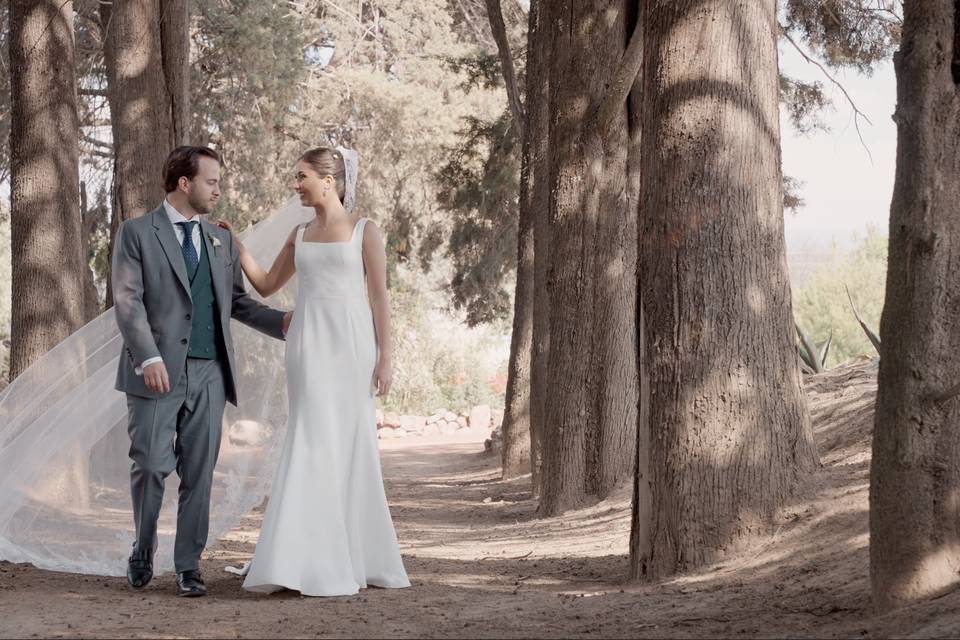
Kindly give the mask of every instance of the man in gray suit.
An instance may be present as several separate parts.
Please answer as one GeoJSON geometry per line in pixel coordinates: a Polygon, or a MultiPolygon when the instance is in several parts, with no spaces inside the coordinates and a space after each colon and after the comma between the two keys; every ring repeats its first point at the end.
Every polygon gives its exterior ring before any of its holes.
{"type": "Polygon", "coordinates": [[[180,479],[177,524],[174,552],[179,596],[202,596],[207,592],[197,565],[207,540],[212,477],[219,450],[225,401],[236,404],[236,371],[230,327],[231,317],[277,339],[283,339],[291,316],[253,301],[245,292],[237,249],[230,233],[198,217],[210,211],[219,197],[219,155],[207,147],[179,147],[170,153],[163,172],[167,197],[157,209],[139,218],[124,221],[118,230],[112,264],[112,283],[116,317],[124,344],[115,387],[127,394],[129,425],[132,493],[136,538],[128,564],[127,579],[134,588],[146,587],[153,575],[152,559],[157,543],[157,524],[166,478],[175,469],[180,479]]]}

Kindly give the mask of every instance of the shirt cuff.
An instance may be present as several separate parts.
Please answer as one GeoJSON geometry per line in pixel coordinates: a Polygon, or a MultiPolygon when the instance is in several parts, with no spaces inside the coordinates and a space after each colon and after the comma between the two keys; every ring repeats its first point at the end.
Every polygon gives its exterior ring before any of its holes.
{"type": "Polygon", "coordinates": [[[156,357],[150,358],[144,361],[138,366],[134,368],[134,371],[137,376],[142,376],[145,368],[150,365],[158,362],[162,362],[162,357],[156,357]]]}

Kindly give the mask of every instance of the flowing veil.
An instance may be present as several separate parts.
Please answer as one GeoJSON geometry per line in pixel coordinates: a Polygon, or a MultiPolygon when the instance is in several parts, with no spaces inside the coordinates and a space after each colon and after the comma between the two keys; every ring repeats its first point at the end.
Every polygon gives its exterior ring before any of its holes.
{"type": "MultiPolygon", "coordinates": [[[[0,560],[27,562],[44,569],[103,575],[124,576],[134,534],[130,492],[126,397],[113,388],[122,344],[112,308],[100,315],[43,356],[0,394],[0,560]]],[[[283,442],[287,413],[283,344],[234,321],[232,327],[236,349],[239,408],[228,405],[224,419],[224,433],[212,491],[209,544],[220,538],[267,495],[283,442]]],[[[292,198],[279,210],[244,234],[244,244],[260,264],[270,265],[294,226],[311,219],[315,213],[292,198]]],[[[158,529],[160,540],[154,561],[155,574],[172,570],[178,477],[172,473],[167,482],[158,529]]],[[[268,301],[274,308],[293,309],[294,281],[268,301]]],[[[353,183],[348,179],[348,192],[352,199],[357,169],[353,154],[353,183]]]]}

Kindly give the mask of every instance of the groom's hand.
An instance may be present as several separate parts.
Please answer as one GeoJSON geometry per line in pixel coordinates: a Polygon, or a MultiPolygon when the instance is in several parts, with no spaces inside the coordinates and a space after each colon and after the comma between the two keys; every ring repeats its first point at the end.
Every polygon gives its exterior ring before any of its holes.
{"type": "Polygon", "coordinates": [[[155,392],[165,394],[170,392],[170,384],[167,371],[163,362],[156,362],[145,367],[143,372],[145,385],[149,389],[155,392]]]}
{"type": "Polygon", "coordinates": [[[292,312],[286,312],[283,317],[282,322],[282,332],[285,337],[287,335],[292,318],[292,312]]]}

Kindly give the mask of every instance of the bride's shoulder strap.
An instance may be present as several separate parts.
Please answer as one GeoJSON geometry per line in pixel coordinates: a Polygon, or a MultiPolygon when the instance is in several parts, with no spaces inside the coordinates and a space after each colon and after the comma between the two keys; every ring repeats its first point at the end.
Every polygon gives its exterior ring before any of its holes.
{"type": "Polygon", "coordinates": [[[361,217],[357,222],[355,227],[354,238],[360,238],[360,243],[362,247],[363,241],[365,225],[369,219],[365,217],[361,217]]]}

